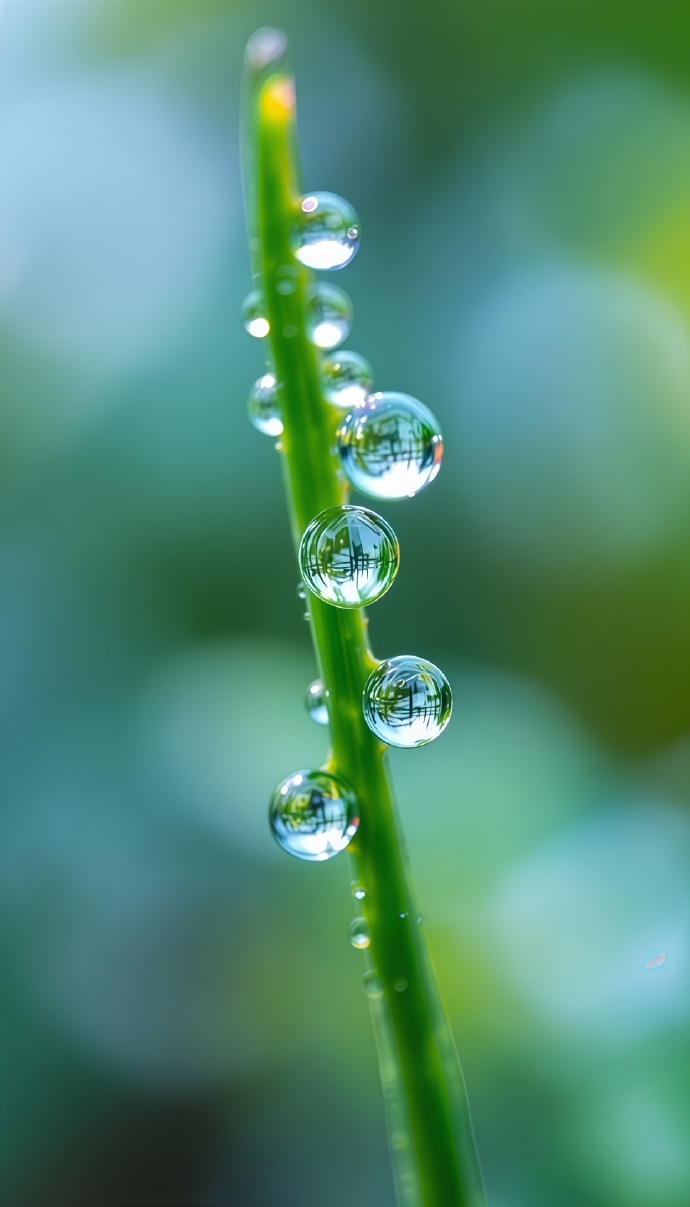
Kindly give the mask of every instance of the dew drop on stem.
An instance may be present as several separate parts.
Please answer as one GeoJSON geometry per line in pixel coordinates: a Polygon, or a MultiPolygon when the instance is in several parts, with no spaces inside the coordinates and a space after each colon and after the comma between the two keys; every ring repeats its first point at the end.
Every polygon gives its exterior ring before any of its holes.
{"type": "Polygon", "coordinates": [[[282,435],[284,427],[279,405],[277,384],[275,376],[271,373],[266,373],[255,382],[248,399],[247,410],[251,422],[256,429],[265,434],[274,437],[282,435]]]}
{"type": "Polygon", "coordinates": [[[360,507],[344,505],[324,510],[313,520],[304,533],[299,550],[299,564],[303,579],[310,591],[324,601],[341,608],[357,608],[376,600],[388,590],[396,575],[399,563],[399,546],[393,530],[383,519],[370,510],[360,507]]]}
{"type": "Polygon", "coordinates": [[[427,743],[440,735],[450,720],[452,708],[452,696],[450,686],[443,672],[431,662],[412,656],[399,656],[381,662],[369,676],[363,690],[363,711],[367,725],[382,742],[399,747],[416,747],[427,743]]]}
{"type": "Polygon", "coordinates": [[[329,724],[329,716],[327,700],[327,694],[320,679],[316,679],[309,685],[305,697],[305,707],[309,718],[317,724],[324,726],[329,724]]]}
{"type": "Polygon", "coordinates": [[[322,365],[322,373],[324,396],[331,405],[348,410],[363,403],[372,390],[374,378],[371,366],[365,358],[356,352],[342,350],[324,358],[322,365]]]}
{"type": "Polygon", "coordinates": [[[269,817],[272,833],[279,845],[288,853],[303,860],[324,861],[344,850],[356,832],[359,821],[356,800],[351,790],[340,777],[324,771],[303,770],[285,778],[275,789],[270,803],[269,817]]]}
{"type": "Polygon", "coordinates": [[[368,396],[363,404],[355,406],[343,420],[337,434],[338,451],[344,472],[351,485],[360,492],[375,498],[396,499],[414,496],[434,479],[439,470],[443,452],[443,442],[439,424],[430,410],[419,401],[406,394],[377,392],[368,396]]]}
{"type": "Polygon", "coordinates": [[[317,270],[337,270],[349,263],[358,250],[360,237],[359,220],[351,205],[341,197],[327,192],[307,194],[300,199],[291,239],[292,251],[298,261],[306,267],[317,270]]]}
{"type": "Polygon", "coordinates": [[[260,339],[265,338],[269,333],[270,327],[266,313],[265,302],[261,293],[254,289],[246,297],[242,305],[241,312],[242,323],[245,329],[252,337],[260,339]]]}

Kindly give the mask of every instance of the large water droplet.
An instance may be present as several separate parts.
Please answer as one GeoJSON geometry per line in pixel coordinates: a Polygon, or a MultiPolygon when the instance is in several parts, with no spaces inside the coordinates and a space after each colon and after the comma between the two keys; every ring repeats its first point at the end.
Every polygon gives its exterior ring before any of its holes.
{"type": "Polygon", "coordinates": [[[425,405],[406,394],[379,392],[369,396],[363,404],[355,407],[345,418],[338,432],[338,449],[345,474],[352,486],[364,494],[379,498],[395,499],[413,496],[433,480],[439,470],[443,451],[443,442],[438,422],[425,405]]]}
{"type": "Polygon", "coordinates": [[[364,974],[363,981],[364,990],[368,997],[376,999],[382,997],[384,992],[383,984],[379,975],[373,970],[369,970],[364,974]]]}
{"type": "Polygon", "coordinates": [[[319,348],[329,350],[335,348],[346,338],[350,331],[353,317],[351,301],[345,292],[336,286],[325,283],[319,283],[310,292],[308,300],[309,309],[308,320],[308,332],[310,340],[319,348]]]}
{"type": "Polygon", "coordinates": [[[394,532],[383,519],[370,510],[360,507],[344,505],[326,509],[315,518],[304,533],[299,550],[299,567],[307,588],[322,600],[342,608],[356,608],[377,600],[391,585],[397,572],[399,561],[399,548],[394,532]]]}
{"type": "Polygon", "coordinates": [[[359,916],[350,923],[348,934],[352,946],[362,951],[370,946],[370,937],[368,924],[365,918],[359,916]]]}
{"type": "Polygon", "coordinates": [[[280,846],[290,854],[305,860],[324,861],[344,850],[356,832],[359,820],[355,798],[348,786],[339,778],[327,772],[303,770],[284,779],[276,788],[271,799],[269,817],[273,835],[280,846]]]}
{"type": "Polygon", "coordinates": [[[327,702],[327,695],[324,690],[322,680],[318,679],[309,684],[305,698],[305,705],[307,713],[311,720],[320,725],[329,725],[329,716],[327,702]]]}
{"type": "Polygon", "coordinates": [[[253,290],[246,296],[241,309],[241,317],[245,330],[252,336],[256,338],[264,338],[269,334],[270,326],[266,315],[265,300],[259,291],[253,290]]]}
{"type": "Polygon", "coordinates": [[[373,387],[373,370],[367,360],[356,352],[341,351],[323,359],[322,366],[324,396],[329,403],[348,410],[363,403],[373,387]]]}
{"type": "Polygon", "coordinates": [[[266,373],[255,382],[249,397],[247,407],[249,417],[253,425],[261,432],[273,437],[279,436],[283,431],[283,423],[279,406],[277,384],[275,376],[271,373],[266,373]]]}
{"type": "Polygon", "coordinates": [[[313,269],[333,270],[342,268],[352,259],[358,249],[360,236],[359,221],[355,212],[348,202],[335,194],[321,192],[305,196],[300,200],[298,217],[292,231],[292,250],[297,260],[306,267],[313,269]]]}
{"type": "Polygon", "coordinates": [[[400,747],[414,747],[422,745],[438,737],[448,724],[452,709],[452,697],[449,683],[440,669],[430,662],[411,656],[399,656],[380,663],[366,681],[363,693],[363,709],[366,722],[375,735],[387,744],[400,747]]]}

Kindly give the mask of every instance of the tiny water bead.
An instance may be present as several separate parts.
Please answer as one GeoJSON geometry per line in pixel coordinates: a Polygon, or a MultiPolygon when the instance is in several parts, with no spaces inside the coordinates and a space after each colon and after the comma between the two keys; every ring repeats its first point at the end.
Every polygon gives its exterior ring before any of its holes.
{"type": "Polygon", "coordinates": [[[419,401],[406,394],[392,392],[384,393],[379,392],[368,396],[364,403],[355,407],[344,419],[337,434],[338,450],[345,475],[353,487],[362,493],[376,498],[399,499],[415,495],[432,481],[439,471],[443,452],[443,442],[439,424],[430,410],[419,401]]]}
{"type": "Polygon", "coordinates": [[[345,292],[336,286],[325,283],[319,283],[310,292],[308,299],[308,332],[311,342],[320,349],[329,350],[336,348],[349,334],[352,324],[353,314],[351,301],[345,292]]]}
{"type": "Polygon", "coordinates": [[[326,509],[313,520],[303,535],[299,551],[300,572],[308,588],[323,601],[341,608],[357,608],[372,602],[384,594],[393,583],[399,564],[399,546],[393,530],[383,519],[370,510],[358,506],[344,505],[326,509]]]}
{"type": "Polygon", "coordinates": [[[322,367],[324,395],[328,403],[348,410],[363,403],[373,387],[374,376],[371,366],[365,358],[356,352],[341,351],[323,359],[322,367]]]}
{"type": "Polygon", "coordinates": [[[358,917],[350,924],[348,933],[351,945],[358,950],[363,950],[369,947],[370,943],[370,937],[368,925],[366,919],[362,917],[358,917]]]}
{"type": "Polygon", "coordinates": [[[315,861],[327,860],[344,849],[355,835],[359,821],[356,801],[351,790],[339,777],[324,771],[303,770],[284,779],[276,788],[271,799],[269,814],[271,829],[278,844],[291,855],[304,860],[315,861]]]}
{"type": "Polygon", "coordinates": [[[351,888],[352,894],[355,899],[360,900],[364,899],[366,895],[364,887],[357,881],[353,881],[351,884],[351,888]]]}
{"type": "Polygon", "coordinates": [[[398,656],[380,663],[366,681],[363,692],[363,710],[367,725],[380,740],[390,745],[400,747],[416,747],[427,743],[440,735],[450,720],[452,708],[452,696],[450,686],[443,672],[431,662],[412,656],[398,656]]]}
{"type": "Polygon", "coordinates": [[[311,720],[320,725],[329,725],[329,716],[327,702],[327,697],[321,680],[317,679],[309,685],[305,698],[305,706],[307,713],[311,720]]]}
{"type": "Polygon", "coordinates": [[[246,296],[241,309],[241,316],[244,328],[254,338],[264,338],[269,334],[270,326],[266,315],[265,302],[262,295],[259,291],[253,290],[246,296]]]}
{"type": "Polygon", "coordinates": [[[393,986],[396,992],[400,993],[404,992],[407,988],[407,980],[403,978],[398,978],[394,981],[393,986]]]}
{"type": "Polygon", "coordinates": [[[350,262],[358,249],[360,236],[359,220],[351,205],[341,197],[327,192],[321,192],[304,196],[299,203],[298,216],[292,231],[292,251],[298,261],[306,267],[317,270],[335,270],[343,267],[350,262]]]}
{"type": "Polygon", "coordinates": [[[265,434],[274,437],[281,435],[283,431],[283,423],[280,411],[276,378],[272,373],[266,373],[255,382],[249,397],[247,407],[249,418],[256,429],[265,434]]]}

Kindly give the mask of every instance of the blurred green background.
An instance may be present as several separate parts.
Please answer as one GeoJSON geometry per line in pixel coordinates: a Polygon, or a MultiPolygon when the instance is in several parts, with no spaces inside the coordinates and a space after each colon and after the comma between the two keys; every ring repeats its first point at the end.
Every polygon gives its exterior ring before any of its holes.
{"type": "Polygon", "coordinates": [[[243,43],[258,24],[285,27],[296,65],[306,187],[343,193],[359,210],[364,234],[358,260],[338,278],[356,305],[352,346],[374,362],[378,386],[416,394],[438,414],[448,443],[443,474],[417,501],[387,507],[404,552],[396,588],[370,612],[376,653],[415,652],[442,665],[456,692],[454,724],[436,745],[392,759],[426,926],[465,1067],[492,1207],[680,1207],[688,1201],[687,898],[690,778],[690,12],[684,1],[428,0],[254,3],[231,0],[0,0],[0,697],[2,701],[0,823],[0,1203],[15,1207],[393,1207],[375,1058],[358,955],[345,939],[352,912],[347,858],[310,867],[284,857],[267,834],[266,801],[278,778],[324,758],[324,736],[302,714],[302,693],[314,674],[273,445],[247,425],[244,402],[263,355],[239,327],[239,306],[249,284],[238,161],[238,96],[243,43]]]}

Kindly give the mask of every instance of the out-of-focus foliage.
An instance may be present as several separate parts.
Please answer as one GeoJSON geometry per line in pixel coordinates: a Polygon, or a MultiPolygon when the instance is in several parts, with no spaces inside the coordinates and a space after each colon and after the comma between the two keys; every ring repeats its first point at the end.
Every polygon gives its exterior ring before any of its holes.
{"type": "Polygon", "coordinates": [[[350,197],[361,216],[367,251],[347,273],[357,319],[349,344],[373,361],[378,386],[416,393],[439,415],[448,441],[444,474],[413,508],[389,507],[404,554],[395,589],[371,612],[374,647],[381,656],[413,651],[450,669],[457,703],[451,728],[433,748],[394,754],[394,770],[431,944],[464,1061],[493,1207],[681,1207],[688,1194],[685,1066],[690,762],[690,95],[687,5],[514,2],[353,3],[341,11],[304,0],[263,6],[208,0],[0,0],[0,776],[0,944],[3,953],[0,1199],[13,1207],[93,1207],[153,1203],[382,1207],[393,1201],[359,955],[348,946],[348,860],[307,868],[285,858],[269,838],[265,804],[277,779],[324,756],[323,735],[302,713],[303,690],[314,675],[273,448],[246,423],[245,398],[262,360],[237,321],[248,278],[238,165],[237,106],[242,46],[257,22],[286,27],[296,60],[306,183],[350,197]]]}

